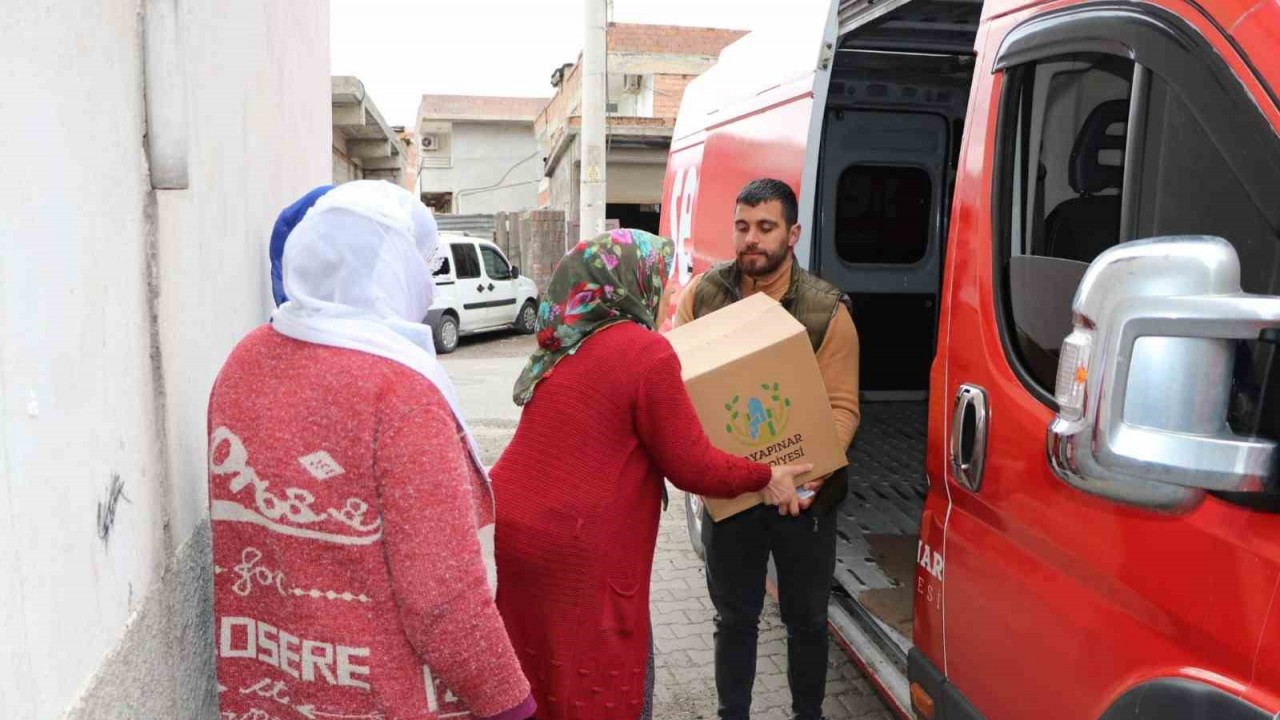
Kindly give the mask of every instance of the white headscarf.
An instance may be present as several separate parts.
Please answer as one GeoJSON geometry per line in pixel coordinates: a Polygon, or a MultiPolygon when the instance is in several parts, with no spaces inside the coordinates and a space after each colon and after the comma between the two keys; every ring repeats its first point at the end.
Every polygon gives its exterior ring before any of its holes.
{"type": "Polygon", "coordinates": [[[289,300],[273,312],[273,329],[301,341],[362,351],[395,361],[415,371],[434,384],[447,401],[470,450],[472,459],[487,485],[488,478],[475,443],[466,426],[452,382],[436,357],[430,327],[422,323],[436,293],[430,265],[438,252],[437,225],[427,208],[403,188],[384,181],[356,181],[339,185],[319,199],[290,234],[283,255],[283,285],[289,300]]]}

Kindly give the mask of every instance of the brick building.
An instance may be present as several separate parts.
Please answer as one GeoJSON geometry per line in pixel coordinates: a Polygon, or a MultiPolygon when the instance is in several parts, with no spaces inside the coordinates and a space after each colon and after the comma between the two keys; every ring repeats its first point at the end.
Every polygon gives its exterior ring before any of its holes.
{"type": "MultiPolygon", "coordinates": [[[[720,29],[610,23],[607,35],[608,96],[607,217],[624,226],[656,231],[667,157],[681,98],[689,82],[713,65],[721,50],[746,33],[720,29]]],[[[551,81],[557,92],[534,122],[534,131],[543,156],[542,180],[537,192],[539,207],[565,211],[574,235],[579,211],[581,85],[580,62],[555,69],[551,81]]]]}

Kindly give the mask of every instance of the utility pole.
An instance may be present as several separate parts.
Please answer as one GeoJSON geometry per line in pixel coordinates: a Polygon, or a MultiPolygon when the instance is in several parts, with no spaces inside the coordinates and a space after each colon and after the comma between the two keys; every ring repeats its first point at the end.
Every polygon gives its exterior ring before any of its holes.
{"type": "Polygon", "coordinates": [[[569,241],[591,237],[604,232],[606,216],[606,134],[607,112],[606,104],[607,74],[607,0],[585,0],[585,37],[583,57],[581,105],[582,126],[580,139],[581,155],[580,199],[580,237],[569,241]]]}

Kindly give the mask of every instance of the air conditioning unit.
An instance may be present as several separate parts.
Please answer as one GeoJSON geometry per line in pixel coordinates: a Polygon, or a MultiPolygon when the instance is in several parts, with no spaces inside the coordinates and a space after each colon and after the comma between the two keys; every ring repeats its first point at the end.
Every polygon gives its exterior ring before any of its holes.
{"type": "Polygon", "coordinates": [[[606,114],[617,114],[619,111],[619,103],[606,103],[606,114]]]}
{"type": "Polygon", "coordinates": [[[432,134],[426,134],[421,137],[420,142],[420,146],[421,150],[429,152],[439,150],[439,139],[438,135],[432,134]]]}
{"type": "Polygon", "coordinates": [[[641,92],[643,84],[643,76],[636,74],[626,74],[624,77],[624,92],[635,94],[641,92]]]}

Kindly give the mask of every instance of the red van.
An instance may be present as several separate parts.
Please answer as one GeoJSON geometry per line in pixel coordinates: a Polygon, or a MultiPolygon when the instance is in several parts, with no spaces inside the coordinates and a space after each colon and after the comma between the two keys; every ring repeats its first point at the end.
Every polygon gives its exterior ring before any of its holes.
{"type": "MultiPolygon", "coordinates": [[[[850,453],[851,492],[838,517],[841,543],[830,614],[833,631],[900,715],[931,719],[1272,718],[1280,711],[1280,371],[1272,372],[1280,325],[1280,82],[1280,2],[1272,0],[1155,0],[1144,2],[1057,0],[793,0],[780,6],[777,24],[732,44],[684,96],[668,166],[661,230],[680,247],[675,284],[732,255],[731,232],[735,193],[753,177],[776,176],[798,188],[804,233],[796,252],[800,263],[850,293],[861,341],[862,425],[850,453]]],[[[691,529],[702,520],[695,497],[687,509],[691,529]]]]}

